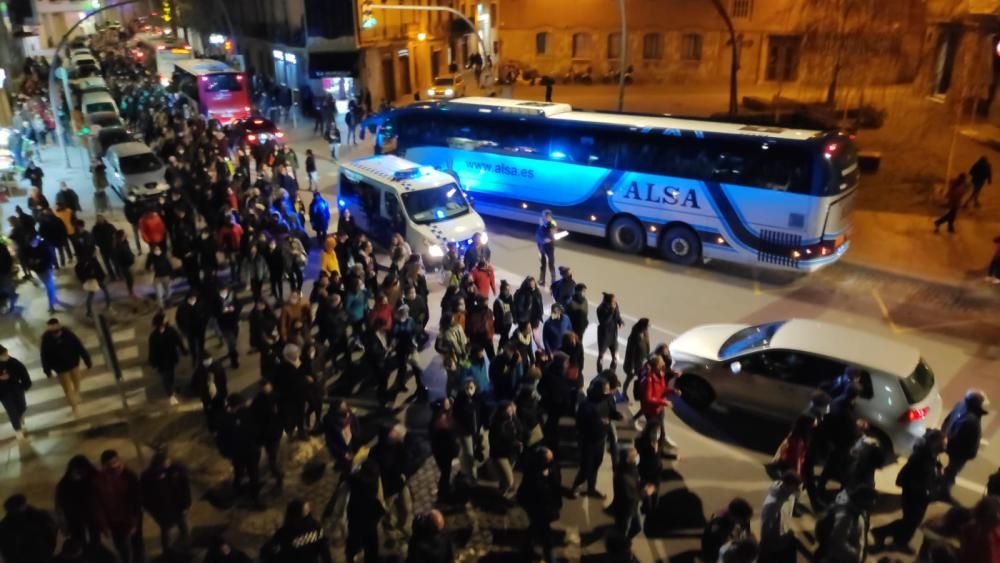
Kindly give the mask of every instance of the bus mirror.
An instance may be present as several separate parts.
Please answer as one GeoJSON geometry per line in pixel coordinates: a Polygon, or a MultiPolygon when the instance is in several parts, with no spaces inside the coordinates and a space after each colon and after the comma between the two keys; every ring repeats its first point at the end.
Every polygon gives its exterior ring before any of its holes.
{"type": "Polygon", "coordinates": [[[742,372],[742,367],[741,362],[737,361],[733,361],[729,366],[730,371],[735,375],[737,375],[742,372]]]}

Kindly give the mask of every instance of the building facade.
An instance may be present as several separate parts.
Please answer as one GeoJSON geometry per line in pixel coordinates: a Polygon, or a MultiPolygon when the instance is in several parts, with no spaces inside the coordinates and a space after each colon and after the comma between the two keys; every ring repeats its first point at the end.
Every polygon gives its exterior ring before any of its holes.
{"type": "MultiPolygon", "coordinates": [[[[822,83],[830,80],[835,67],[840,82],[898,82],[910,80],[915,74],[923,37],[924,17],[920,0],[720,0],[734,27],[739,54],[741,83],[822,83]]],[[[603,0],[546,0],[543,11],[536,0],[504,0],[499,22],[501,60],[557,78],[589,69],[594,80],[618,71],[621,58],[620,3],[603,0]]],[[[664,0],[624,0],[627,24],[626,59],[637,81],[658,83],[681,82],[686,84],[719,80],[729,76],[732,53],[732,36],[712,1],[664,0]]]]}

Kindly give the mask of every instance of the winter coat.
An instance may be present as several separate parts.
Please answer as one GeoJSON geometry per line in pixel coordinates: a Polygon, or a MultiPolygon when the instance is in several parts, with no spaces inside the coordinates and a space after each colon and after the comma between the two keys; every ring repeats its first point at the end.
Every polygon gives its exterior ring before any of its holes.
{"type": "Polygon", "coordinates": [[[259,447],[256,441],[259,435],[252,412],[246,408],[241,408],[234,412],[226,412],[221,419],[216,437],[216,442],[222,456],[231,460],[259,460],[259,447]]]}
{"type": "Polygon", "coordinates": [[[96,256],[92,256],[79,260],[74,269],[77,277],[81,283],[85,283],[89,280],[95,280],[102,283],[105,279],[106,275],[96,256]]]}
{"type": "Polygon", "coordinates": [[[78,212],[82,212],[79,197],[73,189],[60,189],[56,195],[56,205],[64,207],[72,211],[78,212]]]}
{"type": "Polygon", "coordinates": [[[304,327],[309,327],[311,324],[311,309],[309,303],[300,300],[299,303],[295,304],[289,302],[282,306],[279,319],[279,330],[282,340],[287,340],[288,336],[294,328],[297,321],[301,321],[304,327]]]}
{"type": "Polygon", "coordinates": [[[642,497],[643,485],[637,465],[626,463],[620,463],[615,470],[613,476],[613,487],[614,497],[610,509],[617,517],[622,518],[632,515],[638,507],[642,497]]]}
{"type": "Polygon", "coordinates": [[[10,356],[6,362],[0,362],[0,398],[8,397],[23,396],[26,391],[32,386],[32,382],[25,366],[18,360],[10,356]]]}
{"type": "Polygon", "coordinates": [[[523,431],[517,416],[510,417],[503,413],[499,413],[494,419],[490,428],[489,435],[490,457],[514,459],[519,455],[521,448],[521,438],[523,431]]]}
{"type": "Polygon", "coordinates": [[[495,334],[494,329],[494,319],[491,310],[484,305],[480,307],[475,307],[468,311],[466,315],[466,333],[470,340],[492,343],[493,338],[495,334]]]}
{"type": "Polygon", "coordinates": [[[13,563],[47,563],[52,561],[57,543],[57,529],[55,523],[49,514],[44,511],[28,505],[22,512],[7,514],[0,523],[0,554],[6,562],[13,563]]]}
{"type": "Polygon", "coordinates": [[[154,328],[149,337],[149,364],[157,369],[167,370],[173,368],[179,363],[181,354],[187,354],[179,333],[174,327],[167,325],[162,330],[154,328]]]}
{"type": "Polygon", "coordinates": [[[166,235],[166,227],[160,214],[155,211],[148,211],[139,218],[138,227],[142,240],[151,246],[162,244],[166,235]]]}
{"type": "Polygon", "coordinates": [[[573,403],[573,388],[569,383],[563,370],[555,363],[551,363],[545,370],[538,384],[538,391],[541,396],[541,404],[549,416],[563,416],[570,413],[573,403]]]}
{"type": "MultiPolygon", "coordinates": [[[[547,523],[555,521],[559,519],[562,506],[562,495],[561,488],[551,474],[545,476],[538,468],[533,468],[526,472],[517,492],[517,500],[527,513],[530,520],[547,523]]],[[[554,467],[549,471],[558,471],[558,467],[554,467]]]]}
{"type": "Polygon", "coordinates": [[[39,218],[38,227],[38,233],[48,242],[56,247],[61,247],[67,244],[69,234],[64,223],[59,218],[54,215],[45,214],[39,218]]]}
{"type": "Polygon", "coordinates": [[[63,327],[60,334],[47,331],[43,334],[40,349],[41,362],[43,370],[48,376],[52,373],[63,373],[68,372],[78,367],[81,361],[89,368],[92,362],[89,353],[75,334],[67,328],[63,327]]]}
{"type": "Polygon", "coordinates": [[[102,223],[95,223],[92,232],[96,245],[103,252],[108,252],[112,248],[116,234],[116,228],[110,223],[106,221],[102,223]]]}
{"type": "Polygon", "coordinates": [[[466,271],[474,270],[474,269],[482,259],[487,262],[491,262],[491,249],[485,244],[478,246],[472,244],[466,251],[463,256],[463,264],[466,271]]]}
{"type": "Polygon", "coordinates": [[[489,373],[490,384],[493,391],[494,397],[497,401],[514,401],[518,381],[522,376],[523,371],[521,362],[516,360],[515,356],[509,356],[505,353],[500,353],[490,362],[489,373]]]}
{"type": "Polygon", "coordinates": [[[607,439],[609,428],[608,423],[604,422],[599,411],[594,401],[588,399],[580,404],[576,418],[576,426],[578,434],[578,440],[581,443],[598,444],[604,443],[607,439]]]}
{"type": "Polygon", "coordinates": [[[481,428],[480,418],[482,406],[482,399],[478,392],[470,396],[464,389],[457,396],[454,401],[453,412],[455,424],[455,429],[458,436],[474,436],[478,434],[481,428]]]}
{"type": "Polygon", "coordinates": [[[640,398],[641,408],[641,412],[648,417],[658,417],[666,407],[667,397],[673,394],[673,390],[669,386],[664,373],[656,371],[652,369],[647,369],[640,380],[642,389],[640,398]]]}
{"type": "Polygon", "coordinates": [[[54,246],[43,238],[35,245],[29,245],[25,253],[26,266],[41,277],[47,276],[57,265],[54,246]]]}
{"type": "Polygon", "coordinates": [[[573,331],[579,336],[581,341],[586,330],[589,324],[589,304],[585,296],[579,293],[575,293],[567,303],[564,315],[569,318],[573,331]]]}
{"type": "Polygon", "coordinates": [[[927,499],[937,487],[940,479],[940,468],[937,456],[925,445],[918,443],[897,476],[896,483],[903,491],[903,495],[927,499]]]}
{"type": "Polygon", "coordinates": [[[328,232],[330,217],[330,212],[329,205],[321,197],[317,196],[312,199],[309,209],[310,224],[315,232],[322,233],[328,232]]]}
{"type": "Polygon", "coordinates": [[[97,520],[95,492],[93,482],[86,478],[76,480],[69,476],[63,476],[56,486],[54,503],[56,512],[61,515],[61,519],[71,528],[78,526],[95,530],[99,527],[96,524],[97,520]]]}
{"type": "Polygon", "coordinates": [[[567,333],[572,331],[572,327],[569,318],[565,315],[561,315],[558,319],[554,317],[550,317],[543,325],[542,340],[545,347],[551,354],[560,350],[563,340],[563,336],[567,333]]]}
{"type": "Polygon", "coordinates": [[[491,290],[495,296],[497,293],[494,270],[488,266],[482,270],[477,266],[472,269],[471,274],[478,294],[484,298],[489,298],[491,290]]]}
{"type": "Polygon", "coordinates": [[[514,323],[529,322],[532,326],[536,326],[541,323],[543,316],[543,303],[541,293],[537,288],[532,291],[524,288],[520,288],[514,293],[513,300],[514,323]]]}
{"type": "Polygon", "coordinates": [[[563,277],[558,280],[554,280],[550,287],[551,294],[555,302],[566,305],[575,293],[576,283],[572,277],[563,277]]]}
{"type": "Polygon", "coordinates": [[[642,369],[650,354],[649,339],[641,333],[632,332],[628,337],[623,365],[623,369],[626,374],[638,374],[642,369]]]}
{"type": "Polygon", "coordinates": [[[982,415],[969,409],[963,400],[952,409],[942,426],[947,433],[947,452],[950,458],[965,460],[971,460],[977,456],[980,445],[982,433],[981,421],[982,415]]]}
{"type": "Polygon", "coordinates": [[[368,293],[363,289],[356,292],[348,292],[344,297],[344,307],[352,324],[359,322],[364,319],[368,308],[368,293]]]}
{"type": "Polygon", "coordinates": [[[331,273],[335,272],[340,273],[340,264],[334,247],[331,243],[333,239],[328,239],[326,246],[320,257],[320,269],[322,272],[331,273]]]}
{"type": "Polygon", "coordinates": [[[168,467],[150,467],[143,472],[140,479],[141,485],[143,506],[158,523],[167,523],[176,521],[181,515],[191,507],[191,488],[186,470],[180,465],[173,464],[168,467]]]}
{"type": "Polygon", "coordinates": [[[495,334],[509,336],[514,323],[513,304],[513,296],[501,294],[494,300],[493,307],[494,328],[495,334]]]}
{"type": "Polygon", "coordinates": [[[124,534],[134,529],[141,529],[142,519],[142,500],[140,483],[138,478],[129,468],[123,468],[119,474],[109,470],[98,471],[94,478],[95,502],[98,522],[102,530],[112,533],[124,534]]]}
{"type": "Polygon", "coordinates": [[[294,236],[290,235],[286,238],[286,242],[281,246],[284,265],[284,271],[290,272],[296,269],[300,270],[304,268],[308,260],[308,256],[301,241],[294,236]]]}
{"type": "Polygon", "coordinates": [[[199,300],[193,306],[184,300],[178,307],[175,316],[177,328],[188,338],[197,337],[203,338],[207,327],[208,319],[208,315],[203,302],[199,300]]]}
{"type": "Polygon", "coordinates": [[[324,423],[324,434],[326,447],[337,469],[349,471],[351,464],[348,455],[353,455],[357,450],[362,438],[360,434],[360,425],[357,418],[351,415],[349,423],[351,438],[350,442],[346,441],[343,431],[344,428],[329,412],[324,423]]]}

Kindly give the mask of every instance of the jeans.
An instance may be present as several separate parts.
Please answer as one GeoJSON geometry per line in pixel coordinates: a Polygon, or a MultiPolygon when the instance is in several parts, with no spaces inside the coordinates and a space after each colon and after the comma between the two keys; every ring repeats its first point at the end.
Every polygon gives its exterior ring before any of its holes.
{"type": "Polygon", "coordinates": [[[75,411],[80,402],[80,371],[79,367],[73,367],[70,371],[57,373],[57,376],[60,384],[63,389],[67,401],[75,411]]]}
{"type": "Polygon", "coordinates": [[[171,295],[171,278],[167,276],[154,277],[154,290],[155,288],[158,306],[162,309],[166,309],[166,304],[169,300],[171,295]]]}
{"type": "Polygon", "coordinates": [[[204,357],[205,337],[204,333],[199,335],[185,335],[188,342],[188,347],[191,355],[192,369],[196,369],[200,364],[204,357]]]}
{"type": "Polygon", "coordinates": [[[463,473],[473,481],[477,481],[478,477],[474,454],[475,443],[474,442],[475,436],[471,435],[459,436],[460,456],[460,464],[463,473]]]}
{"type": "Polygon", "coordinates": [[[545,286],[546,274],[546,269],[548,269],[552,281],[556,280],[554,255],[555,251],[554,245],[538,246],[540,264],[539,285],[545,286]]]}
{"type": "Polygon", "coordinates": [[[141,563],[144,561],[145,551],[141,528],[136,530],[133,534],[121,531],[112,531],[111,535],[117,554],[118,552],[120,563],[141,563]]]}
{"type": "Polygon", "coordinates": [[[162,385],[167,396],[170,397],[175,394],[175,366],[166,367],[160,367],[156,369],[160,377],[162,385]]]}
{"type": "Polygon", "coordinates": [[[57,303],[55,280],[52,270],[48,270],[43,273],[38,273],[39,277],[45,286],[47,296],[50,310],[54,310],[57,303]]]}
{"type": "Polygon", "coordinates": [[[165,554],[170,550],[173,542],[171,540],[171,531],[176,527],[179,533],[179,540],[184,543],[188,543],[190,536],[190,530],[186,513],[182,513],[173,519],[160,519],[154,517],[160,529],[162,552],[165,554]]]}
{"type": "Polygon", "coordinates": [[[628,512],[618,511],[615,516],[615,524],[619,531],[627,537],[630,541],[641,532],[643,524],[638,505],[629,508],[628,512]]]}
{"type": "Polygon", "coordinates": [[[12,426],[15,431],[20,431],[22,426],[23,419],[26,409],[26,402],[23,392],[13,392],[15,393],[0,396],[0,402],[7,414],[12,426]]]}

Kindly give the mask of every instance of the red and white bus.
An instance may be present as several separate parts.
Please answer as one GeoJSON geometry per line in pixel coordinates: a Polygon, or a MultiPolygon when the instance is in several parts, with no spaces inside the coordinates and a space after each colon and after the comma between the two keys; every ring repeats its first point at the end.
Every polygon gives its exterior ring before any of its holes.
{"type": "Polygon", "coordinates": [[[199,113],[209,119],[218,119],[223,125],[251,116],[249,88],[245,75],[224,63],[213,59],[194,59],[176,62],[173,75],[173,84],[181,95],[188,99],[191,107],[197,107],[199,113]]]}
{"type": "Polygon", "coordinates": [[[155,72],[157,80],[164,86],[169,85],[172,76],[177,62],[194,59],[194,54],[189,44],[182,40],[169,35],[159,35],[141,34],[137,36],[138,42],[132,53],[137,57],[141,59],[144,64],[155,72]]]}

